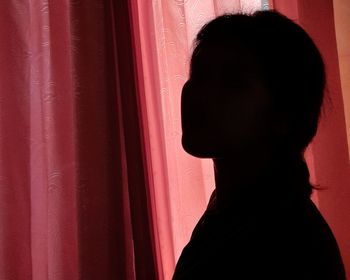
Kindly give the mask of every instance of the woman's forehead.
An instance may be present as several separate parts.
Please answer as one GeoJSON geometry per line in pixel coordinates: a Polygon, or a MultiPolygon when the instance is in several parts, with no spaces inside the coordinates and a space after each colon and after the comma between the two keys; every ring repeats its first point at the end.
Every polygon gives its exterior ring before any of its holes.
{"type": "Polygon", "coordinates": [[[225,42],[221,42],[207,43],[200,45],[193,59],[193,63],[201,67],[210,68],[214,67],[227,68],[233,71],[237,70],[244,71],[242,70],[247,69],[253,70],[252,68],[256,66],[257,62],[252,53],[247,47],[244,47],[242,43],[238,42],[225,42]]]}

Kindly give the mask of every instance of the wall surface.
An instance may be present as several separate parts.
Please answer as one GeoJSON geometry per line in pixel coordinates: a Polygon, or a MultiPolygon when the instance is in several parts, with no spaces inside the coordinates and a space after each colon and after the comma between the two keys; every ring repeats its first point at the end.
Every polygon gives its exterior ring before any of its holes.
{"type": "MultiPolygon", "coordinates": [[[[337,47],[339,60],[340,74],[344,105],[347,128],[347,134],[348,144],[350,147],[350,0],[334,0],[333,3],[334,13],[335,29],[336,33],[337,47]]],[[[350,148],[349,153],[350,155],[350,148]]]]}

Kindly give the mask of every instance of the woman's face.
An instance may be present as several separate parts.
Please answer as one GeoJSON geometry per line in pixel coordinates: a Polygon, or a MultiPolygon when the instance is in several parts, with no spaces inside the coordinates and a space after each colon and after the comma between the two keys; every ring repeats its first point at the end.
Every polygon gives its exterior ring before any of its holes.
{"type": "Polygon", "coordinates": [[[262,149],[266,149],[268,125],[268,95],[264,88],[258,64],[245,48],[237,44],[233,45],[215,43],[210,45],[202,46],[193,59],[191,75],[183,87],[181,99],[182,145],[185,151],[194,156],[204,158],[216,158],[242,155],[262,149]]]}

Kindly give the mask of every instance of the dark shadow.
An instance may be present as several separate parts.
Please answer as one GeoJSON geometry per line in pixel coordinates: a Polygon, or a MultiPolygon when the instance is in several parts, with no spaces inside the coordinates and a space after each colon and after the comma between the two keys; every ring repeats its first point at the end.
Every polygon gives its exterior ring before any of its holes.
{"type": "Polygon", "coordinates": [[[187,153],[200,158],[212,158],[215,172],[215,188],[207,208],[194,230],[177,263],[173,280],[184,279],[327,279],[332,280],[345,279],[344,268],[338,246],[330,228],[310,198],[314,188],[309,181],[309,171],[304,158],[304,151],[316,134],[326,86],[325,68],[321,54],[308,34],[297,24],[275,11],[259,11],[252,14],[226,14],[216,18],[203,26],[196,38],[191,61],[189,77],[183,88],[181,99],[182,131],[182,146],[187,153]]]}

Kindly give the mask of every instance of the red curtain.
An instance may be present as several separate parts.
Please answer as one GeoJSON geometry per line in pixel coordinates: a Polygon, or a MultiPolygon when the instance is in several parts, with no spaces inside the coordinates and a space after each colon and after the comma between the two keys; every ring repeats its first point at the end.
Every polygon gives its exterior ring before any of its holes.
{"type": "Polygon", "coordinates": [[[135,81],[128,2],[123,0],[113,1],[33,0],[23,1],[0,1],[0,279],[24,280],[123,279],[157,279],[157,273],[147,192],[148,179],[145,165],[135,81]]]}
{"type": "MultiPolygon", "coordinates": [[[[180,134],[180,89],[185,80],[193,36],[204,22],[221,13],[239,9],[254,10],[268,1],[252,0],[169,1],[88,0],[23,0],[0,2],[0,279],[32,280],[92,279],[170,279],[175,263],[195,224],[205,207],[214,187],[211,162],[190,157],[181,149],[180,134]]],[[[320,193],[315,199],[336,233],[349,268],[348,233],[350,229],[348,219],[350,195],[349,190],[349,162],[347,151],[344,117],[336,58],[334,31],[332,27],[331,0],[321,0],[316,10],[310,1],[275,0],[269,2],[289,16],[296,15],[318,41],[332,70],[331,87],[335,95],[336,112],[323,123],[316,142],[308,152],[308,161],[313,181],[332,187],[329,192],[320,193]],[[322,25],[317,24],[319,15],[323,15],[322,25]]]]}

